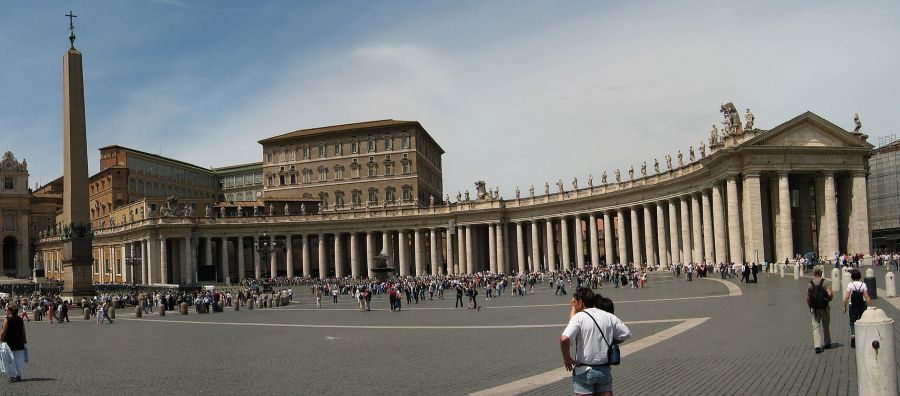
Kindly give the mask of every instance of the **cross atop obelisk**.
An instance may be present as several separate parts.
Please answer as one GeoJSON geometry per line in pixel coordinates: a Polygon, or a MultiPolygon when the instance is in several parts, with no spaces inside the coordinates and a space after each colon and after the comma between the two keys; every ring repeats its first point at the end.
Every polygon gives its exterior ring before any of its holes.
{"type": "Polygon", "coordinates": [[[68,17],[70,21],[69,32],[70,48],[74,48],[74,42],[76,38],[74,31],[74,20],[77,16],[73,14],[74,13],[70,10],[68,14],[64,15],[68,17]]]}

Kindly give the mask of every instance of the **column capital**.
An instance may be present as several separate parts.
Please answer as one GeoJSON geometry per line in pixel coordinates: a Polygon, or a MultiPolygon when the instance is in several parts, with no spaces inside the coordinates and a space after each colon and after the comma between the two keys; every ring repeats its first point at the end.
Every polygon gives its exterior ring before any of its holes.
{"type": "Polygon", "coordinates": [[[835,174],[835,172],[831,170],[824,170],[819,172],[819,175],[823,177],[831,177],[833,178],[835,174]]]}
{"type": "Polygon", "coordinates": [[[744,179],[751,178],[758,178],[760,177],[760,173],[761,172],[753,170],[755,171],[747,171],[743,172],[743,177],[744,179]]]}

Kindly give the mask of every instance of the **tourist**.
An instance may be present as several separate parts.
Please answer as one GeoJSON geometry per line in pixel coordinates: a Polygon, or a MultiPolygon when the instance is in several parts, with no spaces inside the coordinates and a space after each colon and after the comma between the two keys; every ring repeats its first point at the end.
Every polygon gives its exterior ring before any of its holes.
{"type": "Polygon", "coordinates": [[[828,349],[831,343],[830,332],[830,310],[829,303],[833,297],[831,287],[826,287],[825,279],[822,278],[823,271],[821,267],[814,268],[814,279],[810,281],[810,284],[807,291],[807,304],[812,315],[813,337],[814,347],[815,353],[821,353],[824,349],[828,349]]]}
{"type": "Polygon", "coordinates": [[[321,308],[322,291],[321,288],[317,287],[315,290],[315,292],[316,304],[317,308],[321,308]]]}
{"type": "Polygon", "coordinates": [[[855,348],[855,322],[860,319],[867,306],[872,304],[867,288],[866,284],[860,281],[861,277],[859,270],[854,269],[850,271],[851,281],[845,292],[842,308],[845,313],[848,311],[848,302],[849,304],[849,317],[851,340],[851,348],[855,348]]]}
{"type": "Polygon", "coordinates": [[[594,294],[590,288],[581,288],[574,293],[571,302],[570,321],[560,337],[560,344],[564,365],[567,371],[573,371],[573,385],[575,394],[612,395],[613,383],[607,352],[612,343],[621,343],[631,337],[630,331],[621,320],[614,315],[597,308],[598,303],[602,303],[603,296],[594,294]],[[570,346],[571,339],[575,339],[575,358],[571,357],[570,346]]]}
{"type": "Polygon", "coordinates": [[[4,343],[11,353],[2,359],[4,363],[11,363],[5,366],[10,383],[22,381],[27,355],[26,346],[27,342],[25,329],[23,320],[18,315],[18,307],[14,302],[6,306],[7,316],[3,323],[2,330],[0,333],[0,342],[4,343]],[[7,360],[10,354],[12,358],[11,361],[7,360]]]}
{"type": "Polygon", "coordinates": [[[462,299],[464,291],[462,285],[458,283],[456,283],[454,287],[456,291],[456,301],[455,308],[460,308],[464,306],[463,303],[463,299],[462,299]]]}

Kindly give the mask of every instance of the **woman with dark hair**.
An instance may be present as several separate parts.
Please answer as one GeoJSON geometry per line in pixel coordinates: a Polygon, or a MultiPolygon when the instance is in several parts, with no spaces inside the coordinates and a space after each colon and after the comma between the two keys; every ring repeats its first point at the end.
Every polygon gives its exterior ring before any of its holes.
{"type": "Polygon", "coordinates": [[[18,314],[18,307],[14,302],[6,306],[7,317],[4,320],[0,334],[0,342],[5,343],[12,353],[13,361],[6,369],[9,377],[9,382],[17,382],[21,381],[24,374],[24,369],[26,357],[26,353],[25,346],[27,342],[23,319],[18,314]]]}
{"type": "Polygon", "coordinates": [[[621,320],[611,313],[597,309],[597,304],[603,302],[603,296],[594,293],[590,288],[579,288],[573,295],[571,303],[570,321],[559,339],[565,367],[568,371],[573,371],[573,382],[574,392],[579,395],[612,395],[612,377],[607,352],[613,343],[621,343],[631,337],[630,331],[621,320]],[[575,338],[575,358],[571,357],[570,342],[575,338]]]}

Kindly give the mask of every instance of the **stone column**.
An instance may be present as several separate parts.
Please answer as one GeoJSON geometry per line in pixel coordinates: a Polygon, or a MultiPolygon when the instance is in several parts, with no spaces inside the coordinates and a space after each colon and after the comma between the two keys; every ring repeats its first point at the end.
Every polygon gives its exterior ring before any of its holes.
{"type": "Polygon", "coordinates": [[[375,261],[375,257],[377,254],[375,246],[375,237],[373,231],[366,231],[366,257],[367,273],[370,277],[374,276],[375,261]]]}
{"type": "Polygon", "coordinates": [[[212,243],[212,237],[207,237],[203,239],[205,239],[204,250],[205,255],[204,260],[204,266],[209,267],[213,265],[212,254],[213,256],[212,243]]]}
{"type": "Polygon", "coordinates": [[[709,263],[716,263],[714,251],[714,234],[712,213],[708,190],[705,190],[700,192],[701,198],[703,229],[703,235],[704,259],[709,263]]]}
{"type": "Polygon", "coordinates": [[[311,268],[310,249],[309,234],[303,234],[301,242],[302,244],[301,251],[303,276],[307,277],[311,277],[311,268]]]}
{"type": "Polygon", "coordinates": [[[569,233],[568,220],[565,216],[560,219],[561,249],[562,255],[561,259],[562,263],[562,268],[567,271],[571,269],[571,263],[569,243],[569,233]]]}
{"type": "Polygon", "coordinates": [[[769,180],[769,200],[771,203],[771,211],[772,213],[770,217],[771,224],[770,228],[772,232],[771,238],[773,251],[771,253],[774,262],[783,263],[784,257],[779,257],[780,253],[780,239],[781,235],[780,230],[780,209],[779,201],[778,180],[777,176],[769,180]]]}
{"type": "Polygon", "coordinates": [[[467,274],[467,268],[466,239],[466,227],[459,225],[457,227],[457,256],[458,260],[457,273],[463,274],[467,274]]]}
{"type": "Polygon", "coordinates": [[[617,228],[618,244],[618,250],[620,263],[625,264],[629,262],[628,258],[627,245],[627,232],[625,228],[625,222],[626,224],[624,209],[619,209],[617,212],[617,216],[618,224],[617,228]]]}
{"type": "Polygon", "coordinates": [[[687,201],[688,197],[683,195],[680,199],[680,214],[682,251],[683,261],[685,264],[694,262],[692,252],[689,205],[687,201]]]}
{"type": "Polygon", "coordinates": [[[829,259],[833,257],[833,252],[828,252],[825,248],[826,238],[825,215],[824,178],[821,174],[814,177],[814,183],[816,202],[816,220],[818,256],[822,259],[829,259]]]}
{"type": "Polygon", "coordinates": [[[502,222],[498,224],[496,232],[497,232],[498,254],[498,272],[506,274],[510,274],[509,261],[507,255],[508,250],[507,249],[506,239],[505,235],[506,231],[506,224],[502,222]]]}
{"type": "Polygon", "coordinates": [[[712,209],[713,231],[715,247],[713,254],[713,261],[717,263],[723,262],[727,262],[728,255],[726,249],[727,242],[726,237],[725,220],[723,212],[723,204],[721,192],[721,182],[715,181],[712,187],[712,209]]]}
{"type": "Polygon", "coordinates": [[[655,269],[660,260],[654,260],[655,251],[653,241],[654,235],[652,223],[653,219],[650,209],[650,204],[643,204],[644,229],[645,259],[645,261],[655,269]]]}
{"type": "Polygon", "coordinates": [[[517,253],[518,273],[524,273],[526,268],[525,263],[528,260],[525,256],[524,235],[522,221],[516,222],[517,246],[517,253]]]}
{"type": "Polygon", "coordinates": [[[231,283],[230,273],[230,269],[228,253],[228,242],[227,237],[223,236],[221,239],[220,254],[221,262],[222,280],[227,284],[231,283]]]}
{"type": "Polygon", "coordinates": [[[690,195],[691,217],[693,250],[692,255],[695,261],[698,263],[706,259],[703,256],[703,238],[701,224],[702,225],[700,203],[698,193],[693,193],[690,195]]]}
{"type": "MultiPolygon", "coordinates": [[[[455,253],[453,241],[453,236],[448,229],[445,235],[446,243],[446,255],[447,259],[446,268],[446,274],[454,274],[457,272],[454,270],[455,264],[455,260],[454,253],[455,253]]],[[[458,234],[459,228],[456,229],[458,234]]]]}
{"type": "Polygon", "coordinates": [[[747,201],[745,203],[749,215],[747,233],[747,238],[752,250],[745,252],[746,261],[760,262],[760,257],[764,256],[765,251],[762,224],[761,193],[760,178],[758,173],[747,172],[744,176],[744,189],[746,192],[747,201]]]}
{"type": "Polygon", "coordinates": [[[286,274],[287,278],[294,278],[294,271],[293,248],[293,239],[291,234],[287,234],[285,237],[286,274]]]}
{"type": "Polygon", "coordinates": [[[192,276],[194,272],[194,268],[192,264],[196,262],[195,257],[196,257],[193,253],[192,236],[187,236],[183,238],[183,259],[182,272],[183,276],[182,280],[184,283],[191,284],[195,282],[192,276]]]}
{"type": "Polygon", "coordinates": [[[667,267],[671,265],[671,258],[667,253],[667,246],[668,237],[666,233],[666,227],[665,210],[663,207],[664,202],[655,202],[656,212],[656,224],[657,236],[658,260],[660,264],[667,267]]]}
{"type": "Polygon", "coordinates": [[[253,252],[254,278],[262,278],[261,267],[261,257],[259,251],[259,247],[260,239],[259,235],[253,235],[253,252]]]}
{"type": "Polygon", "coordinates": [[[576,257],[577,268],[584,269],[585,265],[584,252],[584,234],[582,218],[577,214],[574,219],[575,225],[575,237],[574,239],[575,243],[576,257]]]}
{"type": "Polygon", "coordinates": [[[777,259],[780,262],[786,258],[792,259],[794,254],[792,233],[791,224],[792,226],[791,213],[790,190],[788,172],[779,172],[778,177],[779,207],[779,233],[780,240],[777,259]]]}
{"type": "Polygon", "coordinates": [[[476,266],[476,261],[474,255],[475,254],[473,246],[474,242],[473,233],[473,225],[467,225],[465,234],[466,236],[466,272],[464,273],[470,274],[475,273],[474,269],[476,266]]]}
{"type": "Polygon", "coordinates": [[[641,237],[640,226],[639,211],[641,210],[639,206],[629,208],[631,221],[632,256],[634,264],[639,266],[644,263],[641,250],[641,237]]]}
{"type": "Polygon", "coordinates": [[[599,246],[599,238],[597,226],[597,221],[596,214],[590,212],[589,219],[589,233],[590,243],[591,263],[594,268],[598,268],[600,263],[599,246]]]}
{"type": "Polygon", "coordinates": [[[236,253],[237,257],[237,271],[238,269],[237,280],[238,282],[242,281],[245,277],[245,269],[244,244],[244,236],[239,236],[236,241],[235,248],[236,253]]]}
{"type": "Polygon", "coordinates": [[[275,278],[277,274],[277,250],[273,247],[275,247],[275,243],[277,238],[276,235],[271,235],[269,240],[271,249],[269,254],[270,264],[270,277],[275,278]]]}
{"type": "Polygon", "coordinates": [[[139,241],[140,249],[140,255],[141,259],[140,264],[140,284],[147,285],[149,284],[149,279],[147,275],[147,270],[149,267],[149,251],[147,241],[143,239],[139,241]]]}
{"type": "Polygon", "coordinates": [[[811,217],[812,203],[810,199],[809,189],[810,185],[808,176],[802,175],[796,178],[796,188],[798,191],[799,200],[797,225],[798,229],[797,252],[801,254],[811,251],[813,247],[812,240],[812,226],[811,217]]]}
{"type": "Polygon", "coordinates": [[[546,259],[548,266],[550,272],[556,272],[558,271],[556,259],[555,254],[555,243],[553,233],[553,218],[549,218],[545,220],[545,225],[546,247],[547,257],[546,259]]]}
{"type": "Polygon", "coordinates": [[[415,276],[423,276],[425,273],[424,244],[424,236],[421,229],[415,229],[414,232],[414,246],[415,272],[415,276]]]}
{"type": "Polygon", "coordinates": [[[497,274],[497,261],[496,238],[496,224],[492,223],[487,226],[488,228],[488,236],[489,258],[489,271],[497,274]]]}
{"type": "Polygon", "coordinates": [[[868,209],[868,202],[866,180],[866,174],[862,171],[852,173],[850,178],[851,184],[851,208],[848,229],[848,253],[853,254],[861,253],[868,256],[872,253],[870,249],[870,231],[868,209]]]}
{"type": "Polygon", "coordinates": [[[730,252],[729,256],[732,263],[743,264],[743,241],[741,229],[741,216],[739,210],[736,179],[735,176],[729,176],[726,180],[727,208],[728,224],[728,239],[730,248],[730,252]]]}
{"type": "Polygon", "coordinates": [[[531,233],[531,251],[532,265],[530,269],[532,271],[538,271],[541,267],[541,256],[539,232],[539,224],[537,220],[532,220],[530,229],[531,233]]]}
{"type": "Polygon", "coordinates": [[[440,232],[439,228],[434,227],[430,229],[430,260],[431,268],[430,275],[436,276],[440,274],[439,267],[441,261],[440,256],[440,248],[439,244],[440,238],[439,239],[440,232]]]}
{"type": "Polygon", "coordinates": [[[106,260],[107,260],[105,252],[106,247],[101,245],[98,249],[99,253],[99,269],[98,267],[99,281],[101,284],[106,282],[105,276],[106,278],[106,260]]]}
{"type": "MultiPolygon", "coordinates": [[[[127,273],[125,261],[126,255],[126,245],[124,242],[117,254],[115,265],[115,271],[116,275],[122,279],[121,282],[127,282],[127,273]]],[[[120,280],[114,275],[114,282],[120,282],[120,280]]]]}
{"type": "Polygon", "coordinates": [[[604,247],[606,259],[606,264],[611,265],[615,263],[615,255],[613,247],[614,246],[613,227],[612,217],[614,211],[608,210],[603,213],[604,221],[604,247]]]}
{"type": "Polygon", "coordinates": [[[399,261],[399,270],[401,276],[409,276],[408,244],[408,231],[402,229],[398,231],[398,249],[397,254],[399,261]]]}
{"type": "Polygon", "coordinates": [[[350,262],[351,276],[354,278],[359,278],[362,274],[359,255],[359,248],[358,233],[354,231],[349,234],[349,244],[350,262]]]}
{"type": "Polygon", "coordinates": [[[337,278],[343,278],[345,275],[345,268],[343,246],[343,235],[339,232],[334,232],[334,244],[335,266],[335,273],[337,278]]]}
{"type": "Polygon", "coordinates": [[[328,276],[326,251],[325,234],[321,232],[318,236],[318,256],[319,278],[323,279],[328,276]]]}
{"type": "Polygon", "coordinates": [[[396,268],[397,264],[394,257],[393,252],[393,248],[391,231],[382,231],[382,239],[383,253],[389,257],[389,266],[392,266],[396,268]]]}
{"type": "Polygon", "coordinates": [[[676,205],[676,198],[668,199],[668,212],[669,232],[670,254],[672,264],[683,263],[683,260],[681,256],[681,248],[679,242],[680,233],[678,227],[678,215],[676,205]]]}
{"type": "Polygon", "coordinates": [[[167,238],[163,237],[159,237],[160,255],[160,260],[159,264],[160,274],[159,279],[160,283],[165,284],[169,283],[168,272],[168,256],[166,246],[166,242],[167,238]]]}

